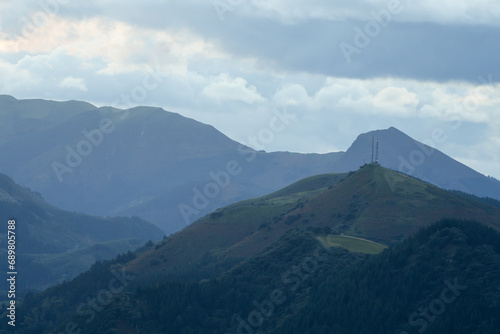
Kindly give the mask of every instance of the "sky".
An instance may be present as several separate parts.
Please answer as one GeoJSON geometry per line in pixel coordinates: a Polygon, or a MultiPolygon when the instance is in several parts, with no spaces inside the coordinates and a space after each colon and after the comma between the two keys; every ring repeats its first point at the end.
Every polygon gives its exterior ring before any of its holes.
{"type": "Polygon", "coordinates": [[[1,0],[0,9],[0,94],[9,94],[19,99],[82,100],[101,106],[112,106],[124,109],[138,105],[157,106],[214,126],[230,138],[259,150],[321,153],[346,150],[359,134],[373,130],[395,127],[417,140],[427,143],[482,173],[500,179],[500,2],[496,0],[363,0],[357,1],[333,0],[145,0],[1,0]],[[279,127],[273,122],[278,114],[285,120],[279,127]],[[433,140],[435,133],[443,133],[438,142],[433,140]]]}

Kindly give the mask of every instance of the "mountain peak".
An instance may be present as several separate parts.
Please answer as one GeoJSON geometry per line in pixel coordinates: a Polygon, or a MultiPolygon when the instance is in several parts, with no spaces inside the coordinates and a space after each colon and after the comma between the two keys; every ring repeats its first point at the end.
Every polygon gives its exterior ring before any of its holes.
{"type": "Polygon", "coordinates": [[[403,138],[409,140],[413,140],[412,138],[407,135],[407,134],[400,130],[395,127],[391,126],[390,128],[384,129],[373,130],[362,134],[358,136],[358,140],[361,136],[361,138],[369,138],[370,142],[372,137],[375,137],[376,140],[386,139],[387,140],[395,140],[396,138],[400,139],[403,138]]]}
{"type": "Polygon", "coordinates": [[[365,239],[387,245],[414,234],[421,228],[429,225],[443,218],[475,219],[495,229],[500,230],[499,218],[500,210],[479,202],[469,200],[407,175],[387,169],[377,164],[366,164],[356,171],[345,174],[327,174],[310,177],[269,195],[236,203],[219,209],[172,236],[160,244],[157,249],[136,258],[126,269],[134,272],[169,271],[187,264],[193,268],[207,254],[217,254],[236,259],[250,257],[265,249],[292,229],[297,229],[319,236],[327,234],[343,234],[351,237],[365,239]],[[162,263],[162,266],[151,266],[152,258],[154,263],[162,263]]]}
{"type": "Polygon", "coordinates": [[[393,126],[389,127],[386,131],[390,131],[399,133],[403,133],[402,131],[393,126]]]}
{"type": "Polygon", "coordinates": [[[482,204],[471,203],[463,198],[425,182],[404,174],[390,170],[376,164],[367,164],[355,172],[351,172],[345,180],[311,200],[302,208],[291,214],[307,217],[314,213],[314,220],[309,220],[313,225],[322,226],[328,226],[339,232],[358,237],[367,238],[376,242],[388,243],[414,233],[420,228],[445,217],[451,217],[473,219],[478,219],[493,228],[500,229],[496,218],[488,213],[488,209],[482,204]]]}
{"type": "Polygon", "coordinates": [[[424,141],[432,146],[427,145],[412,138],[398,129],[392,126],[387,129],[370,131],[359,135],[350,147],[336,164],[333,170],[335,172],[345,172],[357,170],[361,166],[372,161],[372,139],[376,140],[378,148],[378,162],[384,167],[402,172],[433,184],[441,188],[458,190],[479,196],[500,199],[500,184],[490,179],[448,156],[436,148],[444,137],[437,139],[433,137],[428,138],[424,141]]]}

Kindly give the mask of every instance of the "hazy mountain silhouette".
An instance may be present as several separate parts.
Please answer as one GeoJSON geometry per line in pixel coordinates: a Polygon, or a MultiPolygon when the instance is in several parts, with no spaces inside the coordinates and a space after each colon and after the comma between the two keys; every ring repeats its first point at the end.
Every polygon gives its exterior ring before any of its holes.
{"type": "MultiPolygon", "coordinates": [[[[121,253],[134,250],[149,240],[160,240],[163,236],[163,232],[157,227],[137,217],[131,218],[102,218],[71,212],[64,211],[47,204],[40,195],[16,184],[7,176],[0,174],[0,218],[6,226],[8,220],[14,219],[16,223],[15,235],[16,245],[16,263],[18,270],[22,275],[19,285],[21,296],[28,289],[40,289],[67,280],[88,269],[96,261],[110,259],[121,253]]],[[[0,233],[0,253],[7,259],[7,227],[4,232],[0,233]]],[[[2,290],[6,282],[1,284],[2,290]]]]}
{"type": "Polygon", "coordinates": [[[400,171],[436,185],[441,188],[458,190],[479,196],[500,199],[500,181],[477,172],[463,164],[455,160],[436,149],[417,141],[392,126],[390,129],[372,131],[360,135],[333,168],[337,172],[355,170],[365,162],[369,163],[371,159],[372,137],[379,141],[379,163],[384,167],[400,171]]]}
{"type": "Polygon", "coordinates": [[[382,166],[406,172],[444,188],[456,189],[478,195],[500,199],[500,182],[482,175],[441,153],[417,142],[394,128],[361,134],[347,151],[327,154],[302,154],[286,152],[265,153],[243,146],[222,134],[213,127],[158,108],[140,107],[127,110],[120,110],[108,107],[99,108],[84,102],[59,102],[39,100],[18,100],[9,96],[0,96],[0,153],[3,158],[0,162],[0,171],[14,178],[17,182],[41,193],[48,202],[63,209],[104,216],[111,215],[136,215],[149,221],[160,227],[168,234],[179,230],[198,218],[220,207],[242,200],[270,193],[305,177],[325,173],[355,170],[366,161],[370,161],[372,135],[380,141],[380,162],[382,166]],[[423,155],[420,165],[410,164],[423,155]]]}
{"type": "Polygon", "coordinates": [[[276,190],[304,177],[329,171],[341,154],[299,154],[284,152],[273,153],[257,152],[230,139],[211,126],[156,108],[141,107],[124,111],[111,108],[98,108],[83,102],[58,102],[38,100],[19,100],[3,95],[0,99],[0,153],[4,159],[0,163],[0,170],[11,176],[18,182],[40,192],[51,203],[65,209],[100,215],[137,215],[163,228],[167,233],[177,231],[191,222],[216,208],[242,199],[254,197],[276,190]]]}

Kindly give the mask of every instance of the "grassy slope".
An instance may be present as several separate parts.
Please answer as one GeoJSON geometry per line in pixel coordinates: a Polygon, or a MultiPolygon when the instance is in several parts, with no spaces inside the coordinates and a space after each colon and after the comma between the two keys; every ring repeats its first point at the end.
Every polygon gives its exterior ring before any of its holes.
{"type": "Polygon", "coordinates": [[[310,217],[309,222],[310,226],[326,226],[345,234],[364,238],[383,243],[389,243],[413,234],[419,229],[443,218],[454,218],[475,219],[495,229],[500,229],[500,209],[475,201],[471,201],[408,176],[373,165],[368,165],[343,182],[323,193],[312,200],[303,207],[289,214],[310,217]]]}
{"type": "Polygon", "coordinates": [[[341,247],[346,249],[352,252],[358,253],[369,254],[378,254],[388,247],[387,246],[368,240],[360,238],[348,236],[334,235],[326,235],[324,236],[318,236],[317,239],[325,248],[334,247],[341,247]]]}
{"type": "MultiPolygon", "coordinates": [[[[299,204],[325,191],[345,178],[346,174],[327,174],[307,178],[274,193],[258,198],[239,202],[214,212],[200,219],[180,232],[176,233],[163,242],[160,248],[144,254],[132,262],[128,269],[138,272],[147,272],[156,270],[158,268],[151,268],[150,263],[160,261],[162,264],[161,268],[167,271],[182,267],[199,259],[207,253],[218,255],[241,242],[260,229],[264,229],[266,224],[270,224],[281,216],[295,208],[299,204]]],[[[232,255],[237,256],[253,254],[259,251],[278,236],[269,236],[266,243],[259,243],[246,247],[245,251],[232,255]]]]}
{"type": "Polygon", "coordinates": [[[246,258],[254,255],[266,248],[292,228],[302,229],[320,235],[333,233],[363,238],[387,245],[416,233],[419,229],[443,218],[475,219],[500,231],[500,209],[475,201],[471,201],[411,177],[373,165],[368,165],[346,178],[346,174],[328,174],[308,178],[267,196],[240,202],[218,210],[204,217],[185,229],[171,236],[155,249],[138,257],[128,266],[129,270],[144,273],[173,271],[190,265],[195,266],[200,259],[208,254],[233,258],[246,258]]]}

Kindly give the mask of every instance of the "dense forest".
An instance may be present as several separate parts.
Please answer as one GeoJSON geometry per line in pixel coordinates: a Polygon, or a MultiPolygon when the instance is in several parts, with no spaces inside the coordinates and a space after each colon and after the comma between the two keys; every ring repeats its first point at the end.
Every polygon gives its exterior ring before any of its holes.
{"type": "Polygon", "coordinates": [[[130,283],[135,278],[120,272],[121,265],[136,256],[130,253],[110,261],[97,263],[91,270],[75,279],[41,293],[27,296],[22,309],[18,333],[91,333],[354,333],[494,333],[500,325],[500,234],[475,222],[451,220],[443,220],[377,255],[353,254],[341,248],[322,248],[312,234],[292,229],[277,242],[256,257],[239,264],[215,278],[200,280],[164,280],[130,283]],[[119,290],[118,273],[126,284],[119,290]],[[108,293],[112,281],[117,291],[108,293]]]}

